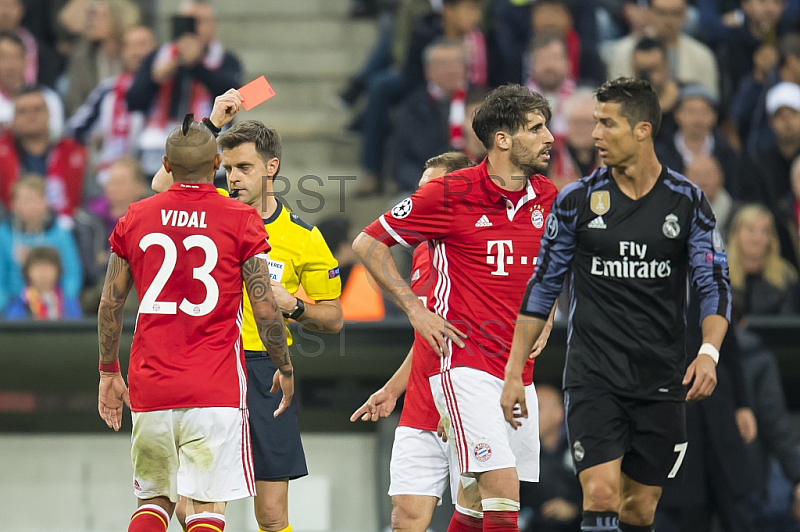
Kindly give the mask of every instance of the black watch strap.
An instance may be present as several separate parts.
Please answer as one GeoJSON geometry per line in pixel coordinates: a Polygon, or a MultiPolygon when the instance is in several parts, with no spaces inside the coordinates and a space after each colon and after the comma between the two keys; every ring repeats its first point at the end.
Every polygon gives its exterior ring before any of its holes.
{"type": "Polygon", "coordinates": [[[305,304],[303,300],[296,298],[296,303],[297,307],[289,316],[290,319],[296,320],[304,313],[305,309],[305,304]]]}
{"type": "Polygon", "coordinates": [[[214,135],[216,137],[220,134],[221,130],[222,129],[216,126],[211,122],[210,118],[204,118],[202,121],[205,125],[214,135]]]}

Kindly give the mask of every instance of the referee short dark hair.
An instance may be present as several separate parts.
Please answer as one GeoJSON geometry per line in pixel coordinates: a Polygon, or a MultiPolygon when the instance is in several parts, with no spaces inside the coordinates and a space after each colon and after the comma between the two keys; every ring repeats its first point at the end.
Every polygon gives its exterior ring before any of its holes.
{"type": "Polygon", "coordinates": [[[529,113],[538,112],[542,114],[546,122],[550,121],[552,114],[549,103],[542,95],[532,91],[525,87],[518,84],[506,84],[491,91],[476,112],[472,124],[472,128],[487,150],[493,149],[495,134],[500,130],[512,135],[516,133],[527,125],[529,113]]]}
{"type": "Polygon", "coordinates": [[[648,80],[621,77],[614,80],[606,81],[595,93],[597,101],[601,103],[620,103],[620,115],[624,117],[632,128],[639,122],[646,122],[651,124],[652,128],[651,138],[655,138],[660,128],[662,114],[657,94],[648,80]]]}
{"type": "Polygon", "coordinates": [[[218,142],[220,150],[228,150],[236,148],[244,144],[253,143],[258,154],[265,166],[271,158],[278,158],[279,164],[275,176],[280,172],[280,161],[282,153],[282,143],[280,135],[275,129],[265,126],[262,122],[254,120],[247,120],[234,125],[219,135],[218,142]]]}

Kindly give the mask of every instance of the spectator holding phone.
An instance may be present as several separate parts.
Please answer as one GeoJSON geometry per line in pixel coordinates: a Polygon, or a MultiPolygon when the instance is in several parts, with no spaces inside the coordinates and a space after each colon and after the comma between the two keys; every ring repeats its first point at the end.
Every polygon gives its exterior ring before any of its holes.
{"type": "Polygon", "coordinates": [[[183,5],[180,15],[172,18],[172,40],[146,57],[136,74],[127,94],[128,109],[132,112],[139,111],[146,113],[148,120],[141,138],[142,164],[146,173],[154,174],[160,169],[164,143],[171,129],[180,124],[186,113],[193,113],[199,119],[210,115],[214,97],[223,93],[229,88],[241,86],[242,65],[232,53],[224,50],[221,43],[215,39],[216,21],[210,2],[195,0],[183,5]]]}

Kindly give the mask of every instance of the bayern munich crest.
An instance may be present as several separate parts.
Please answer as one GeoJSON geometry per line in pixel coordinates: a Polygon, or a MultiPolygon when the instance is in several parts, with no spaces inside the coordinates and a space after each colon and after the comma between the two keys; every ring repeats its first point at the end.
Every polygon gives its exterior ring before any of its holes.
{"type": "Polygon", "coordinates": [[[481,462],[485,462],[489,460],[492,455],[492,451],[489,443],[482,442],[475,445],[474,450],[474,455],[477,460],[481,462]]]}
{"type": "Polygon", "coordinates": [[[531,219],[533,227],[537,229],[541,229],[544,225],[544,217],[542,211],[538,209],[534,209],[532,212],[531,219]]]}

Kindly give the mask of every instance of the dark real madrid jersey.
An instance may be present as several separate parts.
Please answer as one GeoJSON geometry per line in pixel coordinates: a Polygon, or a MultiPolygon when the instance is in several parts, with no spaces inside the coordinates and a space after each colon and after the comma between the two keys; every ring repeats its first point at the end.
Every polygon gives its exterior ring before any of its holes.
{"type": "Polygon", "coordinates": [[[547,221],[536,272],[529,282],[520,312],[544,319],[561,291],[565,274],[571,275],[567,360],[564,373],[564,388],[580,386],[609,388],[622,396],[645,399],[680,400],[686,395],[682,382],[686,360],[684,338],[687,277],[697,289],[701,299],[701,319],[714,313],[729,318],[730,292],[726,258],[710,204],[700,190],[684,177],[663,166],[662,172],[652,190],[640,199],[634,201],[620,191],[608,168],[600,168],[591,175],[565,187],[558,196],[547,221]]]}

